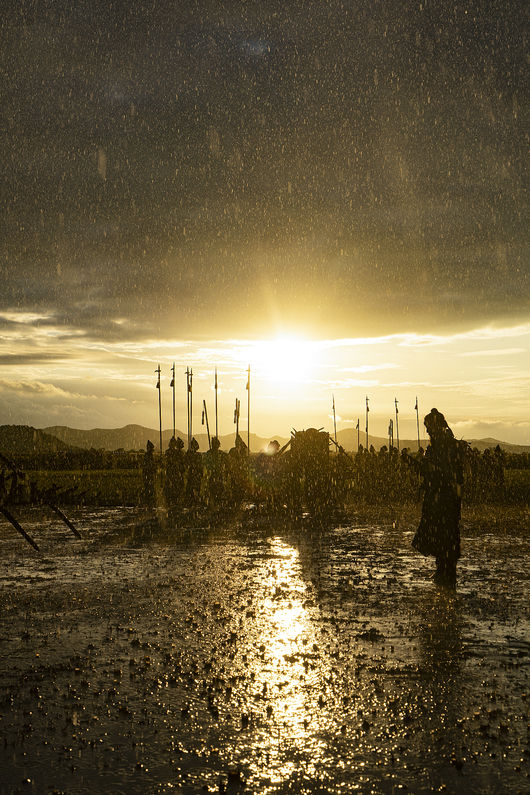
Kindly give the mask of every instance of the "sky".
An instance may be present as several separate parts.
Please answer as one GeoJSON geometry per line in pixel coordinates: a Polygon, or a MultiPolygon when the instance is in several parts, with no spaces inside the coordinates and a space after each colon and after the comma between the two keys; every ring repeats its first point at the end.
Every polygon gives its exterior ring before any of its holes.
{"type": "Polygon", "coordinates": [[[329,426],[333,395],[341,427],[352,427],[363,416],[367,394],[374,433],[384,435],[397,397],[403,434],[415,435],[415,397],[426,412],[436,404],[459,436],[530,443],[530,344],[528,215],[526,165],[529,124],[525,3],[520,2],[342,1],[224,2],[5,0],[1,22],[2,149],[0,259],[0,424],[61,425],[84,428],[159,424],[154,369],[161,363],[164,427],[172,425],[169,369],[174,361],[178,375],[177,426],[186,429],[185,368],[194,367],[194,400],[211,404],[214,366],[219,367],[221,432],[231,432],[234,400],[239,395],[246,418],[245,369],[252,365],[251,428],[261,435],[287,435],[292,427],[329,426]]]}

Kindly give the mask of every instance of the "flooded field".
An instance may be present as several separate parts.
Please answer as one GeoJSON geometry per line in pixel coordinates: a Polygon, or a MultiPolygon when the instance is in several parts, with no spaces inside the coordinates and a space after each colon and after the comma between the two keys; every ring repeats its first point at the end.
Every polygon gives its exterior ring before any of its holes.
{"type": "Polygon", "coordinates": [[[529,569],[530,538],[523,519],[468,520],[463,526],[463,548],[457,595],[438,590],[431,582],[433,563],[410,550],[414,521],[358,518],[337,522],[321,533],[251,522],[211,530],[197,529],[176,540],[155,535],[149,540],[132,531],[146,519],[138,510],[98,510],[72,516],[84,539],[78,540],[55,518],[28,510],[21,519],[42,550],[35,553],[3,519],[0,525],[0,792],[135,793],[179,792],[320,793],[392,793],[396,792],[517,793],[530,792],[528,690],[530,668],[529,569]]]}

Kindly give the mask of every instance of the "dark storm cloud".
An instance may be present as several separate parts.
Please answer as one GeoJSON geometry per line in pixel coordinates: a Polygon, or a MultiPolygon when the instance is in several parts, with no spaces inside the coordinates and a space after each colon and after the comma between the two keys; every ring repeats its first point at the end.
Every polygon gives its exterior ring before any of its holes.
{"type": "Polygon", "coordinates": [[[383,327],[491,319],[525,311],[528,256],[524,169],[528,130],[522,2],[444,4],[392,2],[239,3],[115,3],[8,2],[2,23],[3,125],[2,201],[5,226],[1,254],[3,308],[45,309],[95,335],[132,333],[131,326],[108,326],[114,318],[127,318],[139,324],[137,334],[169,320],[175,333],[250,332],[260,324],[258,310],[265,302],[302,321],[306,316],[337,333],[351,332],[352,321],[383,327]]]}
{"type": "Polygon", "coordinates": [[[61,353],[49,354],[38,352],[34,353],[0,355],[0,365],[38,364],[49,362],[56,362],[66,360],[73,357],[67,353],[61,353]]]}

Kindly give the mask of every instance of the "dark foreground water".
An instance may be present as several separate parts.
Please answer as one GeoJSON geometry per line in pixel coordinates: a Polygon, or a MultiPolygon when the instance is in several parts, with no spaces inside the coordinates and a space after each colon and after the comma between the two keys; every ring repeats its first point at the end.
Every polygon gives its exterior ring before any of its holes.
{"type": "Polygon", "coordinates": [[[529,678],[529,537],[522,525],[498,524],[465,527],[457,596],[438,591],[430,580],[433,563],[410,551],[412,524],[355,521],[332,527],[319,538],[273,526],[195,531],[191,538],[134,543],[130,531],[142,520],[137,511],[102,510],[75,516],[84,538],[79,542],[55,520],[29,511],[24,522],[42,548],[37,554],[2,520],[0,531],[0,792],[135,793],[167,792],[338,793],[450,792],[509,793],[530,792],[527,690],[529,678]]]}

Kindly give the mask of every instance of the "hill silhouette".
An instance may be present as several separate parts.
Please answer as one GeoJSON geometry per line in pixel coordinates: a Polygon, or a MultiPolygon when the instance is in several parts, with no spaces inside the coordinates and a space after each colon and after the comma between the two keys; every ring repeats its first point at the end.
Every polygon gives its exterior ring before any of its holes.
{"type": "MultiPolygon", "coordinates": [[[[128,450],[144,450],[149,438],[158,450],[159,443],[159,430],[131,423],[121,428],[80,430],[66,426],[52,426],[42,429],[43,436],[52,436],[69,446],[87,449],[102,449],[110,451],[121,449],[128,450]]],[[[530,452],[530,447],[506,443],[492,438],[478,440],[467,440],[471,446],[482,450],[500,445],[503,450],[515,453],[530,452]]],[[[263,450],[271,439],[277,439],[281,446],[288,441],[288,437],[274,435],[263,437],[251,433],[250,442],[252,452],[263,450]]],[[[337,442],[349,451],[357,450],[357,433],[351,429],[341,429],[337,435],[337,442]]],[[[233,446],[235,433],[220,436],[221,448],[227,450],[233,446]]],[[[370,435],[369,442],[377,450],[388,443],[388,438],[370,435]]],[[[400,449],[406,447],[413,451],[417,449],[418,444],[416,439],[400,439],[400,449]]],[[[207,433],[194,433],[202,451],[208,449],[207,433]]],[[[162,435],[163,448],[166,449],[172,434],[171,429],[165,429],[162,435]]],[[[186,441],[187,433],[177,429],[176,434],[186,441]]],[[[360,443],[365,446],[365,433],[360,433],[360,443]]],[[[425,449],[429,439],[421,438],[421,444],[425,449]]],[[[242,429],[241,435],[246,443],[246,430],[242,429]]],[[[24,427],[22,426],[3,426],[7,427],[24,427]]]]}
{"type": "Polygon", "coordinates": [[[56,436],[31,426],[19,425],[2,425],[0,428],[0,452],[7,456],[15,456],[35,452],[54,452],[65,451],[71,449],[72,445],[56,436]]]}
{"type": "MultiPolygon", "coordinates": [[[[110,451],[119,449],[130,450],[144,450],[148,440],[152,441],[157,450],[159,446],[159,430],[132,424],[121,428],[80,430],[63,426],[51,426],[44,429],[45,433],[56,437],[68,445],[89,449],[102,449],[110,451]]],[[[266,447],[271,438],[277,438],[281,445],[286,442],[288,438],[278,437],[261,437],[251,433],[250,438],[251,452],[258,452],[266,447]]],[[[235,433],[220,436],[221,448],[227,450],[234,446],[235,433]]],[[[208,449],[207,433],[193,433],[203,451],[208,449]]],[[[162,434],[162,441],[163,449],[167,448],[172,433],[172,429],[165,429],[162,434]]],[[[186,442],[187,434],[177,428],[176,436],[181,438],[186,442]]],[[[246,443],[246,431],[242,430],[241,435],[246,443]]]]}

